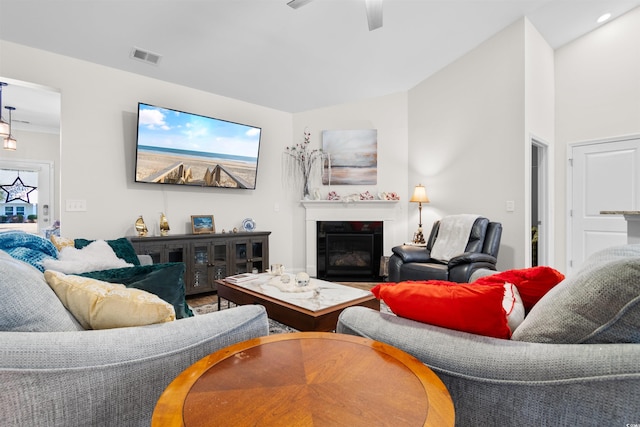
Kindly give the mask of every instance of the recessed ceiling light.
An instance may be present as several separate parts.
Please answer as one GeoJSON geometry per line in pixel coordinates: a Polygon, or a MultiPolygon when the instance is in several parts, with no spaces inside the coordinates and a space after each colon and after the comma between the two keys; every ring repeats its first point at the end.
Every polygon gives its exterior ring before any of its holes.
{"type": "Polygon", "coordinates": [[[597,23],[602,23],[606,21],[611,18],[611,13],[604,13],[604,14],[600,16],[597,20],[597,23]]]}

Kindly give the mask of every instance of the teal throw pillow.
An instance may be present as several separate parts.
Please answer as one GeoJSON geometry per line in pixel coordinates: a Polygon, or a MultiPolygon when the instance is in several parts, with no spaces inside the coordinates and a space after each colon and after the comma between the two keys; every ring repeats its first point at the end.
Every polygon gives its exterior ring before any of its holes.
{"type": "Polygon", "coordinates": [[[173,305],[177,319],[194,316],[186,302],[186,298],[185,287],[183,277],[185,269],[184,263],[165,263],[163,264],[158,264],[121,268],[83,273],[78,275],[112,283],[119,283],[123,284],[129,288],[141,289],[156,295],[165,301],[173,305]]]}
{"type": "MultiPolygon", "coordinates": [[[[131,243],[128,239],[123,237],[115,240],[105,240],[113,250],[116,256],[135,266],[140,266],[140,261],[131,243]]],[[[74,239],[74,245],[76,249],[81,249],[94,241],[95,240],[79,239],[74,239]]]]}

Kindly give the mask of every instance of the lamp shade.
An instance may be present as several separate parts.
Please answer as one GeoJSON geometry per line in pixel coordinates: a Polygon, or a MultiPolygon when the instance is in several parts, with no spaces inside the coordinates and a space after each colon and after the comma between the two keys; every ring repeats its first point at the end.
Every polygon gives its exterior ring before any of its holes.
{"type": "Polygon", "coordinates": [[[8,150],[15,151],[17,148],[17,140],[10,135],[8,137],[4,139],[3,149],[8,150]]]}
{"type": "Polygon", "coordinates": [[[410,200],[410,202],[415,202],[428,203],[429,199],[426,193],[426,190],[424,186],[420,184],[418,184],[415,188],[412,196],[410,200]]]}

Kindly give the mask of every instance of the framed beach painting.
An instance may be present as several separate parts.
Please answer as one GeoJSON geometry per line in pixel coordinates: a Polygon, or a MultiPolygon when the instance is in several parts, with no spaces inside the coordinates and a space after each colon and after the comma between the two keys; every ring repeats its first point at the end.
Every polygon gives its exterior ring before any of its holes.
{"type": "Polygon", "coordinates": [[[322,131],[323,152],[330,156],[330,162],[324,161],[322,184],[327,185],[377,185],[377,129],[368,129],[366,130],[326,130],[322,131]]]}
{"type": "Polygon", "coordinates": [[[214,219],[213,215],[191,215],[192,233],[195,234],[200,234],[215,233],[214,219]]]}

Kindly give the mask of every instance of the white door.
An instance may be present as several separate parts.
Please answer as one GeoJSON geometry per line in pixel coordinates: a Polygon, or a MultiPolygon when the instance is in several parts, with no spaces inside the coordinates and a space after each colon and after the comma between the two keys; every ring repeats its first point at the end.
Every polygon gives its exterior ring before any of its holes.
{"type": "Polygon", "coordinates": [[[616,210],[638,210],[640,206],[640,138],[634,138],[590,144],[575,145],[570,148],[571,175],[570,214],[569,223],[570,241],[567,271],[578,269],[588,256],[601,249],[627,243],[626,222],[621,215],[602,215],[599,211],[616,210]]]}
{"type": "MultiPolygon", "coordinates": [[[[7,229],[17,229],[36,234],[42,234],[44,230],[51,227],[54,216],[54,175],[53,162],[45,161],[15,160],[6,160],[0,159],[0,185],[7,189],[16,177],[20,177],[24,184],[36,188],[30,195],[29,199],[18,200],[20,206],[37,215],[37,223],[26,222],[20,224],[10,223],[0,223],[0,230],[7,229]]],[[[7,193],[4,191],[0,192],[5,198],[0,200],[1,216],[10,204],[5,203],[7,193]]]]}

